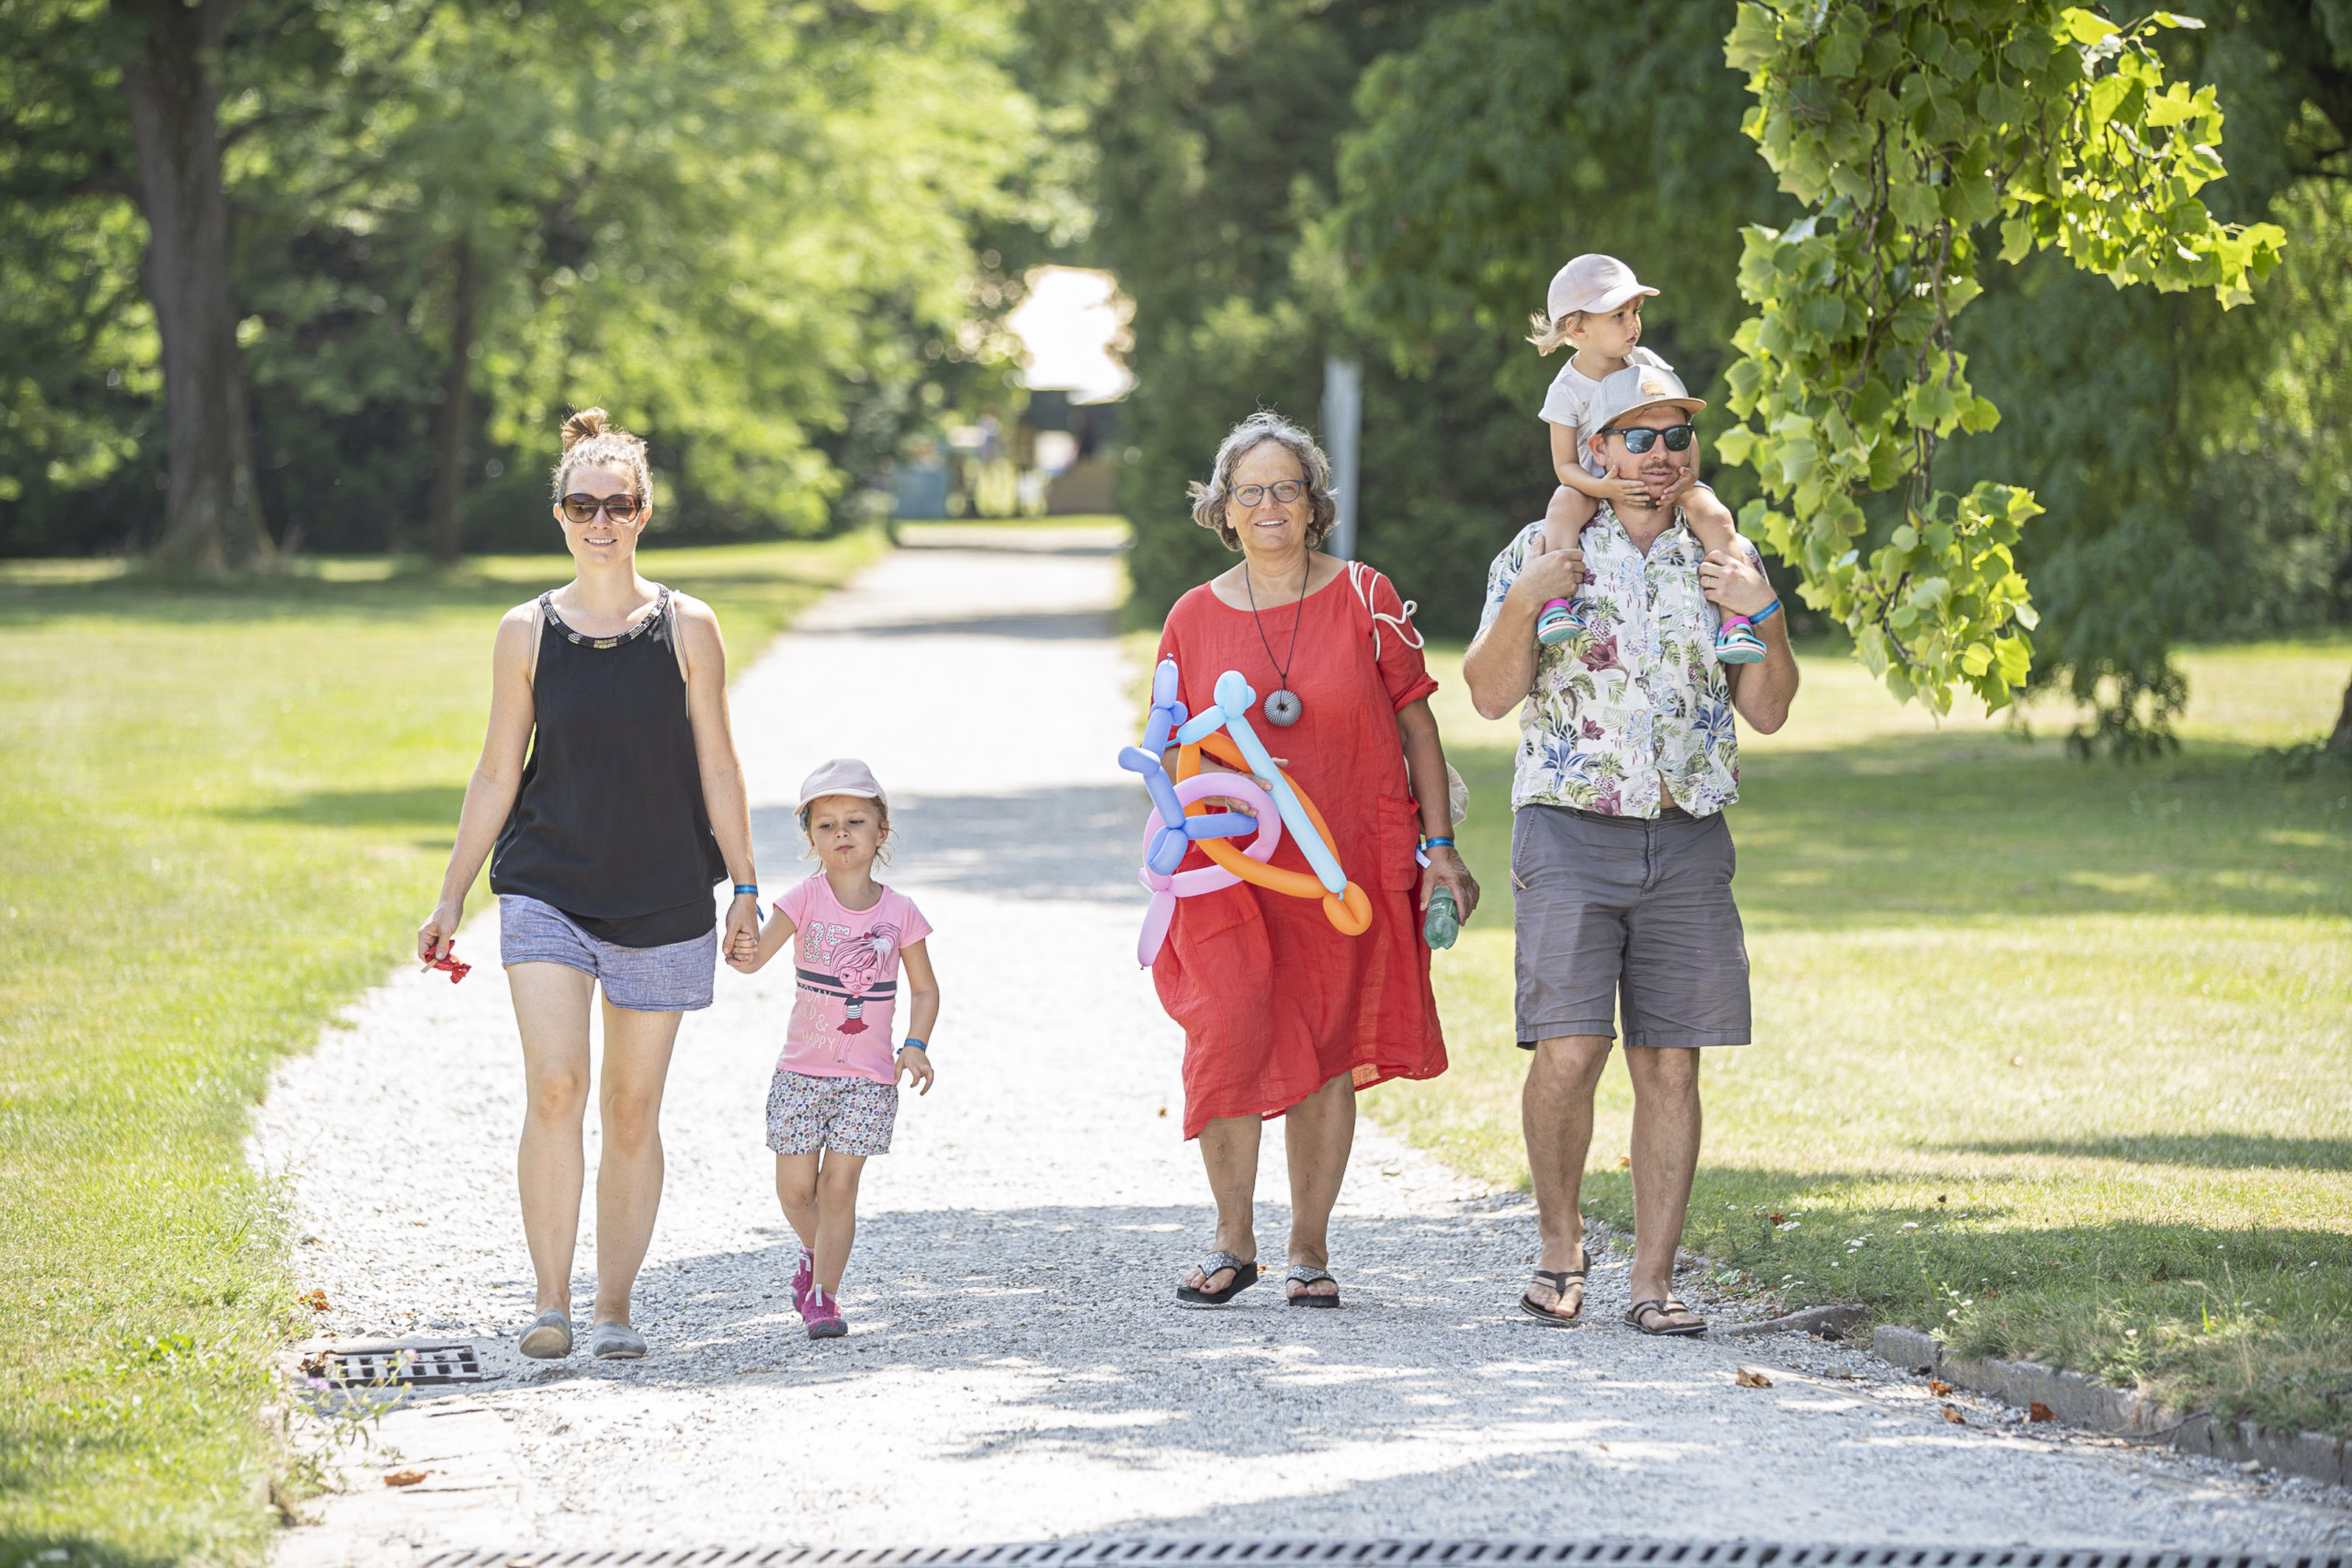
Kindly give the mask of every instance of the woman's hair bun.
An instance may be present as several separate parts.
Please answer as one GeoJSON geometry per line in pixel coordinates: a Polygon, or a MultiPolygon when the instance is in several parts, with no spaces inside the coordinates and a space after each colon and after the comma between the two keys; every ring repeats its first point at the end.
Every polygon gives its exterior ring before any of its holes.
{"type": "Polygon", "coordinates": [[[572,413],[565,421],[562,431],[562,448],[567,452],[579,442],[591,439],[604,434],[609,427],[609,416],[602,407],[592,407],[572,413]]]}

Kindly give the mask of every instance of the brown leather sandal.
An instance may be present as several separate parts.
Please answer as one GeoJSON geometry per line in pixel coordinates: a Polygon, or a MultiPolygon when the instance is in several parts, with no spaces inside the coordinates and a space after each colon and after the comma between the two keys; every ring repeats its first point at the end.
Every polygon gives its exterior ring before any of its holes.
{"type": "Polygon", "coordinates": [[[1538,1268],[1533,1271],[1532,1282],[1545,1285],[1554,1292],[1555,1307],[1547,1307],[1534,1302],[1528,1294],[1523,1293],[1518,1304],[1523,1312],[1549,1327],[1568,1327],[1580,1319],[1583,1304],[1584,1288],[1590,1266],[1589,1254],[1580,1242],[1580,1267],[1572,1270],[1549,1270],[1538,1268]],[[1556,1303],[1563,1297],[1571,1283],[1579,1289],[1579,1299],[1575,1310],[1564,1313],[1556,1310],[1556,1303]]]}
{"type": "Polygon", "coordinates": [[[1623,1316],[1623,1321],[1643,1334],[1657,1337],[1696,1337],[1707,1333],[1706,1322],[1685,1304],[1671,1296],[1663,1300],[1652,1299],[1633,1302],[1623,1316]],[[1688,1321],[1677,1322],[1671,1321],[1677,1315],[1688,1321]]]}

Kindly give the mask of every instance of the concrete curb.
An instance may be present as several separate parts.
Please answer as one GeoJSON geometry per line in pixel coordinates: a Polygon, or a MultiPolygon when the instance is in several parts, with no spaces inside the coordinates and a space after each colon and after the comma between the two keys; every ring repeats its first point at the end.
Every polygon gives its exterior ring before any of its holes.
{"type": "Polygon", "coordinates": [[[2021,1407],[2039,1400],[2063,1421],[2093,1430],[2142,1437],[2184,1451],[2241,1463],[2248,1462],[2336,1485],[2352,1485],[2352,1446],[2322,1432],[2283,1432],[2245,1421],[2231,1423],[2206,1413],[2182,1414],[2133,1391],[2113,1387],[2072,1371],[2053,1369],[2032,1362],[1953,1356],[1933,1333],[1883,1324],[1873,1331],[1873,1352],[1882,1359],[2021,1407]]]}

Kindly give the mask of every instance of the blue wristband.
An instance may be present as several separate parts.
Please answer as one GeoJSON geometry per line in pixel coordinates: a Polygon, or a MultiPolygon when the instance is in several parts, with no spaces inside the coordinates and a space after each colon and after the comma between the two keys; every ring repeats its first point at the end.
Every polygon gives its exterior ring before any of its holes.
{"type": "Polygon", "coordinates": [[[1781,601],[1777,597],[1763,610],[1748,617],[1750,626],[1759,625],[1782,609],[1781,601]]]}
{"type": "Polygon", "coordinates": [[[928,1054],[928,1043],[919,1037],[908,1037],[898,1047],[899,1052],[909,1048],[923,1050],[928,1054]]]}
{"type": "Polygon", "coordinates": [[[760,889],[756,884],[735,884],[732,889],[734,896],[750,896],[757,898],[760,889]]]}
{"type": "Polygon", "coordinates": [[[1424,837],[1422,841],[1422,847],[1424,850],[1433,847],[1454,847],[1454,840],[1452,837],[1442,836],[1438,837],[1424,837]]]}

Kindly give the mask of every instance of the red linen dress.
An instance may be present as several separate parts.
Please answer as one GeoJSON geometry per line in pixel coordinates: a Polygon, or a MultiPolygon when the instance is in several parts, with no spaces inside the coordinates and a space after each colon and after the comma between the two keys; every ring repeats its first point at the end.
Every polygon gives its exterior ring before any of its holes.
{"type": "MultiPolygon", "coordinates": [[[[1340,868],[1370,899],[1371,926],[1353,938],[1337,931],[1316,900],[1293,898],[1245,884],[1180,900],[1153,975],[1164,1008],[1186,1029],[1184,1137],[1195,1138],[1212,1118],[1281,1115],[1336,1076],[1350,1073],[1359,1090],[1392,1078],[1433,1079],[1448,1066],[1420,931],[1419,807],[1411,795],[1395,713],[1435,689],[1396,591],[1384,577],[1368,572],[1372,605],[1397,624],[1380,624],[1377,658],[1372,615],[1346,572],[1300,602],[1254,616],[1223,604],[1205,584],[1183,595],[1167,616],[1158,657],[1179,661],[1181,699],[1192,713],[1211,705],[1218,676],[1238,669],[1259,696],[1251,725],[1329,825],[1340,868]],[[1289,657],[1294,615],[1301,616],[1287,685],[1304,704],[1300,721],[1285,730],[1264,719],[1263,700],[1281,683],[1268,652],[1289,657]]],[[[1272,863],[1304,872],[1309,867],[1286,831],[1272,863]]],[[[1197,847],[1186,857],[1185,869],[1210,863],[1197,847]]]]}

